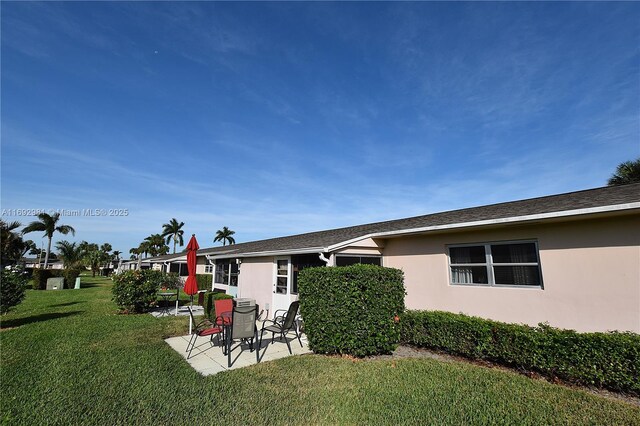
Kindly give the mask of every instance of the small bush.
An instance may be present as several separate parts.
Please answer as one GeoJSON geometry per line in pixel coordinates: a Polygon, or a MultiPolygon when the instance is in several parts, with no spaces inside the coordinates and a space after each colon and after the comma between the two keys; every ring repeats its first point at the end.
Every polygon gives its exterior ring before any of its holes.
{"type": "Polygon", "coordinates": [[[198,290],[210,290],[212,286],[212,275],[208,274],[196,274],[196,278],[198,287],[198,290]]]}
{"type": "Polygon", "coordinates": [[[82,272],[86,270],[83,266],[78,268],[70,268],[63,270],[62,275],[65,280],[65,288],[70,289],[74,289],[75,285],[76,278],[78,278],[82,272]]]}
{"type": "Polygon", "coordinates": [[[177,273],[173,272],[163,273],[160,275],[158,275],[156,281],[160,289],[176,290],[177,289],[182,288],[184,284],[182,280],[177,273]]]}
{"type": "Polygon", "coordinates": [[[299,288],[300,308],[310,346],[315,353],[340,354],[347,354],[359,357],[392,352],[399,341],[400,333],[394,318],[404,311],[404,295],[403,274],[400,270],[370,265],[355,265],[344,267],[332,267],[306,268],[299,273],[299,288]]]}
{"type": "Polygon", "coordinates": [[[8,312],[10,308],[19,304],[26,297],[26,289],[29,279],[22,269],[17,268],[15,269],[2,269],[1,275],[0,296],[0,314],[4,314],[8,312]]]}
{"type": "Polygon", "coordinates": [[[597,386],[640,395],[640,335],[628,332],[590,333],[578,333],[572,330],[557,329],[541,323],[538,327],[516,324],[508,324],[465,315],[434,311],[406,311],[401,320],[402,342],[421,347],[436,349],[474,359],[484,359],[528,371],[534,371],[549,377],[557,377],[574,383],[597,386]]]}
{"type": "Polygon", "coordinates": [[[127,271],[111,276],[114,283],[112,288],[113,300],[122,311],[140,313],[147,311],[149,307],[156,303],[157,291],[162,285],[165,279],[165,274],[160,271],[146,269],[148,270],[133,270],[127,271]]]}
{"type": "Polygon", "coordinates": [[[214,301],[224,299],[233,299],[233,296],[224,293],[209,291],[204,294],[204,301],[203,306],[206,318],[213,320],[215,319],[215,305],[214,301]]]}

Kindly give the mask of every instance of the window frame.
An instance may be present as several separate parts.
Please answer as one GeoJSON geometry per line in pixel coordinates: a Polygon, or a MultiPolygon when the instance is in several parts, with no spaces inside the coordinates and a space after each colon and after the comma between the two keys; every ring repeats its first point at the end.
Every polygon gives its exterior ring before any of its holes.
{"type": "Polygon", "coordinates": [[[215,261],[215,266],[213,270],[213,277],[214,285],[216,284],[229,287],[238,287],[239,282],[240,266],[237,261],[237,259],[219,259],[215,261]],[[223,278],[226,278],[226,282],[219,282],[217,279],[219,275],[218,270],[218,266],[220,266],[222,270],[221,272],[223,278]],[[235,277],[235,285],[233,283],[235,277]]]}
{"type": "MultiPolygon", "coordinates": [[[[352,258],[358,258],[359,260],[356,264],[363,264],[362,262],[362,258],[375,258],[379,260],[379,265],[377,265],[373,264],[373,265],[378,266],[383,266],[383,256],[381,255],[365,254],[349,254],[345,253],[343,254],[336,254],[335,257],[335,266],[338,266],[338,258],[343,258],[347,257],[352,258]]],[[[370,263],[365,263],[368,264],[372,264],[370,263]]]]}
{"type": "Polygon", "coordinates": [[[515,240],[452,244],[446,245],[446,250],[448,265],[449,285],[454,286],[481,287],[513,288],[526,289],[535,289],[544,290],[544,283],[538,241],[530,238],[525,240],[515,240]],[[538,275],[540,279],[539,285],[496,284],[495,279],[494,266],[536,266],[538,270],[538,275]],[[506,263],[502,262],[494,263],[491,246],[502,245],[509,245],[511,244],[534,244],[537,262],[530,262],[506,263]],[[481,266],[486,268],[488,283],[464,283],[454,282],[452,268],[455,267],[464,267],[481,266]],[[479,246],[484,247],[485,253],[485,263],[452,263],[451,252],[451,248],[470,247],[476,247],[479,246]]]}

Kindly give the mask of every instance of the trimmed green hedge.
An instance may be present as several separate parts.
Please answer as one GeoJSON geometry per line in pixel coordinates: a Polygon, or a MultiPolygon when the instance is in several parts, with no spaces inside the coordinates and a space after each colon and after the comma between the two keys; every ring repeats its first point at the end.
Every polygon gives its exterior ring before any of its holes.
{"type": "Polygon", "coordinates": [[[570,382],[607,388],[640,396],[640,335],[628,332],[588,333],[578,333],[572,330],[557,329],[544,324],[534,327],[518,324],[510,324],[454,313],[434,311],[406,311],[401,318],[401,339],[403,343],[441,350],[446,352],[471,358],[488,360],[513,367],[537,372],[548,377],[557,377],[570,382]]]}
{"type": "Polygon", "coordinates": [[[328,267],[306,268],[299,273],[299,288],[300,312],[304,320],[306,334],[311,348],[315,353],[338,354],[347,354],[359,357],[392,352],[396,347],[400,337],[400,330],[396,323],[396,317],[404,311],[404,298],[405,294],[403,274],[401,270],[369,265],[354,265],[345,267],[328,267]]]}
{"type": "Polygon", "coordinates": [[[210,290],[212,286],[212,280],[213,278],[211,274],[196,274],[196,278],[197,282],[198,290],[210,290]]]}
{"type": "Polygon", "coordinates": [[[233,299],[233,296],[225,293],[219,292],[209,291],[204,294],[204,301],[203,306],[206,318],[213,320],[215,319],[215,305],[214,301],[222,299],[233,299]]]}
{"type": "Polygon", "coordinates": [[[33,281],[33,289],[38,290],[46,290],[47,279],[51,278],[64,277],[64,288],[69,289],[73,289],[75,285],[75,279],[86,269],[82,268],[54,269],[48,269],[34,268],[32,277],[33,281]]]}

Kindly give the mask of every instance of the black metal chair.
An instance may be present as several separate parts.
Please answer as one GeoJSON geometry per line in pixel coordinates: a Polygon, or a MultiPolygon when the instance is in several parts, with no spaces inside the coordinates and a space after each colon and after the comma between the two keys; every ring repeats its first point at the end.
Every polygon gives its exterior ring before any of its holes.
{"type": "Polygon", "coordinates": [[[302,348],[303,347],[297,327],[296,318],[299,307],[299,301],[293,301],[290,305],[287,311],[281,310],[274,312],[274,320],[265,320],[262,327],[260,335],[260,342],[259,347],[261,347],[263,335],[264,332],[267,331],[272,333],[271,343],[273,343],[275,334],[278,333],[284,340],[287,345],[290,354],[292,354],[292,350],[288,340],[287,340],[286,335],[290,332],[294,332],[302,348]],[[283,316],[279,316],[277,312],[286,312],[283,316]]]}
{"type": "Polygon", "coordinates": [[[250,347],[250,352],[256,351],[256,359],[259,363],[259,351],[256,321],[256,306],[249,306],[247,307],[234,307],[232,314],[232,323],[225,326],[226,348],[226,352],[228,359],[228,367],[230,368],[232,364],[231,357],[232,351],[238,348],[242,348],[243,343],[248,343],[250,347]],[[236,339],[241,341],[235,347],[231,347],[236,339]]]}
{"type": "Polygon", "coordinates": [[[201,323],[196,323],[193,313],[190,307],[188,309],[193,328],[192,327],[192,332],[186,351],[188,354],[187,359],[190,359],[191,353],[195,346],[196,341],[198,337],[210,336],[211,347],[213,345],[213,340],[214,336],[218,336],[218,340],[220,341],[220,336],[223,331],[223,328],[206,319],[200,322],[201,323]]]}

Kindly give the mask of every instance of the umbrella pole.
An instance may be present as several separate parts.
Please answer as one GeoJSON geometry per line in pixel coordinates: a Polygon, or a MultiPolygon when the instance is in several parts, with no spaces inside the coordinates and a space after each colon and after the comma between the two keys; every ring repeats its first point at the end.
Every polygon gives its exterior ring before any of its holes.
{"type": "Polygon", "coordinates": [[[179,298],[179,288],[177,288],[176,291],[177,292],[176,297],[176,301],[175,316],[178,316],[178,312],[179,298]]]}
{"type": "MultiPolygon", "coordinates": [[[[189,335],[193,334],[192,333],[192,322],[190,318],[189,320],[189,335]]],[[[191,300],[191,304],[189,308],[192,313],[193,305],[193,295],[190,295],[191,300]]]]}

